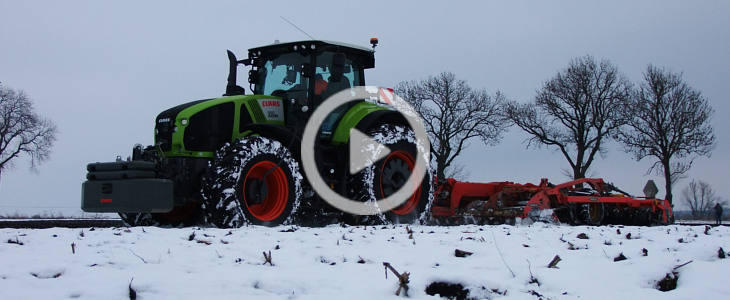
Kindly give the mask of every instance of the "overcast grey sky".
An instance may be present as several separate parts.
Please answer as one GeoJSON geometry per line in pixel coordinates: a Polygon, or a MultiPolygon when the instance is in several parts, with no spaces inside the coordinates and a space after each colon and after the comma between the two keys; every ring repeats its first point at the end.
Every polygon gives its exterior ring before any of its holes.
{"type": "MultiPolygon", "coordinates": [[[[730,198],[730,135],[728,131],[730,108],[725,91],[730,83],[730,1],[342,1],[92,1],[20,1],[0,0],[0,80],[4,86],[26,91],[34,100],[38,112],[56,121],[60,131],[51,160],[40,166],[38,174],[29,172],[25,161],[18,161],[14,169],[3,173],[0,183],[0,214],[44,212],[80,213],[80,192],[87,162],[113,160],[116,155],[129,156],[134,143],[151,144],[155,116],[164,109],[192,100],[222,95],[227,74],[226,48],[244,57],[248,48],[274,42],[308,39],[279,17],[284,16],[318,39],[336,40],[367,46],[370,36],[381,39],[376,55],[376,69],[366,72],[368,84],[392,87],[400,81],[418,79],[449,70],[475,87],[502,91],[511,99],[531,101],[540,85],[569,63],[572,58],[587,54],[611,60],[631,80],[638,83],[647,64],[651,63],[684,73],[684,79],[704,94],[716,111],[713,121],[718,142],[711,158],[698,158],[687,176],[709,182],[724,198],[730,198]]],[[[562,173],[568,164],[559,153],[549,149],[525,149],[527,136],[513,127],[499,146],[486,147],[475,141],[458,162],[465,164],[471,181],[499,181],[538,182],[542,176],[557,182],[568,180],[562,173]]],[[[658,176],[645,174],[652,161],[636,162],[613,142],[606,156],[594,163],[591,175],[605,178],[628,191],[640,194],[646,179],[654,179],[663,191],[663,182],[658,176]]],[[[673,192],[678,196],[690,179],[678,182],[673,192]]]]}

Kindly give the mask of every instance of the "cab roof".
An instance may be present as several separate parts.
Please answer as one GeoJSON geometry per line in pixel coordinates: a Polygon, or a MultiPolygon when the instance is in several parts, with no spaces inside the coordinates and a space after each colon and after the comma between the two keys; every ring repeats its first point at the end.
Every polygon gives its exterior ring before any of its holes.
{"type": "Polygon", "coordinates": [[[362,63],[364,68],[370,68],[374,67],[374,50],[366,47],[336,41],[318,40],[304,40],[300,41],[281,43],[275,43],[268,45],[253,48],[249,49],[249,58],[255,58],[294,52],[300,52],[307,53],[327,51],[342,52],[352,56],[359,57],[362,63]]]}

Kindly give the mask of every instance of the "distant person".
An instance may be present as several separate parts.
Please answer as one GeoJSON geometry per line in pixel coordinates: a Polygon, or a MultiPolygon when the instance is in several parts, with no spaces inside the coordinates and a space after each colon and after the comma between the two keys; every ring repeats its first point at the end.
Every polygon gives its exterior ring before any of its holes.
{"type": "Polygon", "coordinates": [[[715,208],[714,206],[716,218],[716,225],[721,225],[722,221],[723,208],[722,207],[720,204],[721,203],[716,203],[715,208]]]}

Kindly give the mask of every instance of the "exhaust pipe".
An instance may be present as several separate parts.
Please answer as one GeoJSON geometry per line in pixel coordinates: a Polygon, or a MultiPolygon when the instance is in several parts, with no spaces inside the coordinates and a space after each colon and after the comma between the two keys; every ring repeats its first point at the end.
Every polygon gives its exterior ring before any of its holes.
{"type": "Polygon", "coordinates": [[[226,90],[223,96],[244,95],[245,91],[243,87],[236,85],[237,77],[237,67],[239,62],[236,58],[235,54],[231,51],[227,49],[227,53],[229,61],[229,72],[227,82],[226,90]]]}

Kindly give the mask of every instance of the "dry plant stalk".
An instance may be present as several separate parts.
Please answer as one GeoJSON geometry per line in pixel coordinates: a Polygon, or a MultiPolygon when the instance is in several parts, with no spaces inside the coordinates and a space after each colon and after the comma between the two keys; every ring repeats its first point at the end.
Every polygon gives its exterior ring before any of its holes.
{"type": "Polygon", "coordinates": [[[263,252],[263,255],[265,259],[265,262],[262,264],[265,265],[267,263],[271,265],[269,266],[273,266],[272,259],[271,251],[269,250],[267,255],[267,252],[263,252]]]}
{"type": "Polygon", "coordinates": [[[399,286],[395,293],[395,295],[399,296],[402,289],[403,291],[405,296],[408,297],[408,291],[409,287],[408,286],[410,273],[409,272],[405,272],[401,274],[393,267],[392,267],[390,263],[386,262],[383,262],[383,266],[384,265],[386,269],[385,270],[386,280],[387,278],[387,271],[388,269],[396,275],[396,276],[399,280],[399,286]]]}
{"type": "Polygon", "coordinates": [[[693,260],[689,260],[691,261],[688,261],[682,264],[678,265],[673,268],[673,271],[675,271],[680,268],[684,266],[693,262],[693,260]]]}
{"type": "Polygon", "coordinates": [[[557,265],[562,259],[557,255],[551,260],[552,261],[548,264],[548,268],[558,268],[557,265]]]}
{"type": "Polygon", "coordinates": [[[457,257],[467,257],[473,254],[472,252],[462,250],[458,249],[455,249],[454,254],[457,257]]]}
{"type": "Polygon", "coordinates": [[[135,290],[131,287],[133,279],[132,277],[128,286],[129,296],[130,300],[136,300],[137,296],[137,294],[135,290]]]}

